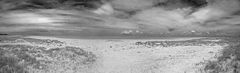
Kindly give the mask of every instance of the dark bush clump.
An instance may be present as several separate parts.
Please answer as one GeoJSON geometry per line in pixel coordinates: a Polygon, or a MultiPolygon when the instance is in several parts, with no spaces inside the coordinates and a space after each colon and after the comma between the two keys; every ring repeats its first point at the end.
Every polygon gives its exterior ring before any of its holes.
{"type": "Polygon", "coordinates": [[[235,45],[231,45],[227,47],[225,47],[227,48],[223,50],[222,55],[223,56],[219,57],[217,61],[209,61],[205,67],[204,69],[204,73],[240,73],[240,44],[236,45],[235,43],[235,45]]]}
{"type": "Polygon", "coordinates": [[[10,57],[0,56],[0,73],[28,73],[28,72],[24,70],[23,66],[19,65],[18,63],[19,63],[17,58],[14,57],[10,57]]]}

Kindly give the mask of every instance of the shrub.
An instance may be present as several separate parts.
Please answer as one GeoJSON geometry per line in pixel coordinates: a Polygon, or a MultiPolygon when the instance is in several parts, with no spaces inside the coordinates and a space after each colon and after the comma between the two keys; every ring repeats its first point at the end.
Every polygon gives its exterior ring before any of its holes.
{"type": "Polygon", "coordinates": [[[24,67],[18,64],[18,59],[14,57],[7,57],[1,56],[0,59],[0,73],[26,73],[28,72],[24,70],[23,68],[24,67]]]}
{"type": "Polygon", "coordinates": [[[204,73],[240,73],[240,44],[236,45],[233,45],[226,47],[227,48],[223,50],[222,55],[223,56],[219,57],[217,61],[209,61],[205,67],[204,69],[204,73]]]}

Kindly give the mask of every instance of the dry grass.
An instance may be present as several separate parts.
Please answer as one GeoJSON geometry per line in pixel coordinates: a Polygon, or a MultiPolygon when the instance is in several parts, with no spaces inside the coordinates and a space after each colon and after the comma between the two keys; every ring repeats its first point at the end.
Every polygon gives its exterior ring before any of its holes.
{"type": "Polygon", "coordinates": [[[5,52],[1,50],[0,53],[1,54],[0,57],[0,73],[28,73],[28,72],[24,70],[24,66],[23,65],[19,64],[19,59],[16,57],[11,56],[7,56],[3,55],[4,53],[5,52]]]}
{"type": "Polygon", "coordinates": [[[203,71],[203,73],[240,73],[240,44],[239,44],[240,42],[239,41],[235,41],[235,43],[233,44],[231,44],[225,48],[222,52],[222,56],[218,57],[218,60],[216,61],[209,61],[205,67],[203,71]]]}
{"type": "Polygon", "coordinates": [[[6,45],[1,44],[0,47],[0,73],[54,73],[52,72],[60,73],[63,69],[67,69],[71,71],[81,72],[82,68],[88,68],[88,66],[95,63],[97,57],[91,52],[86,51],[81,48],[68,46],[64,47],[59,47],[47,49],[45,48],[49,46],[49,44],[55,45],[62,44],[63,42],[55,40],[45,40],[35,39],[25,38],[20,40],[22,40],[29,43],[40,45],[47,45],[46,47],[42,47],[30,45],[24,44],[26,45],[21,44],[17,44],[15,41],[21,39],[19,38],[7,38],[1,37],[0,39],[0,43],[16,43],[14,44],[4,44],[6,45]]]}
{"type": "Polygon", "coordinates": [[[57,73],[61,72],[62,69],[69,69],[73,71],[78,71],[74,69],[77,68],[82,69],[80,68],[85,67],[88,68],[86,66],[90,65],[96,61],[96,57],[93,53],[80,49],[82,48],[73,47],[53,48],[49,50],[45,50],[47,49],[43,47],[32,46],[24,45],[1,45],[0,48],[0,73],[52,73],[52,71],[53,71],[57,73]]]}

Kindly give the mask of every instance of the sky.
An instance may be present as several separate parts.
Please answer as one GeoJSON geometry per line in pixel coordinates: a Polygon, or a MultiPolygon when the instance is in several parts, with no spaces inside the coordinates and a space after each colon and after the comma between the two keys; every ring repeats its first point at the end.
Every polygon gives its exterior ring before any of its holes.
{"type": "Polygon", "coordinates": [[[206,3],[208,4],[201,3],[203,5],[197,6],[191,2],[176,0],[109,0],[105,2],[96,9],[87,10],[83,11],[66,9],[48,9],[26,10],[18,10],[0,13],[0,26],[1,33],[17,34],[46,35],[56,35],[91,36],[102,36],[106,35],[113,36],[172,36],[170,35],[177,36],[206,36],[222,36],[229,35],[239,36],[240,24],[240,17],[238,13],[240,8],[239,1],[237,0],[207,0],[206,3]]]}

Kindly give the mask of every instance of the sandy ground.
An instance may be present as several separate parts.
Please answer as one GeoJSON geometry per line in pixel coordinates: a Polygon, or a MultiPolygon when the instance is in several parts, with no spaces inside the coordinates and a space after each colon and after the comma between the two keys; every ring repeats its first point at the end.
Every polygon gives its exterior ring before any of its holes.
{"type": "MultiPolygon", "coordinates": [[[[32,36],[30,37],[26,37],[24,38],[44,39],[57,40],[65,43],[59,46],[55,44],[45,45],[47,44],[36,44],[30,43],[32,45],[39,46],[43,46],[48,47],[47,50],[50,50],[55,47],[60,47],[69,46],[82,48],[83,50],[92,52],[97,58],[92,64],[84,68],[79,68],[75,71],[70,71],[73,69],[62,70],[60,68],[65,68],[60,66],[60,67],[56,68],[56,71],[50,72],[52,71],[31,71],[34,73],[200,73],[204,66],[206,61],[213,60],[217,57],[221,55],[220,52],[226,45],[217,44],[213,42],[221,41],[221,39],[215,39],[193,38],[188,38],[190,39],[185,38],[181,39],[182,38],[172,39],[135,39],[93,39],[95,40],[87,39],[65,39],[61,38],[47,37],[32,36]],[[136,44],[142,42],[155,42],[153,41],[164,42],[170,42],[168,44],[174,43],[174,41],[179,41],[183,43],[180,45],[166,45],[168,46],[157,45],[160,43],[155,43],[155,46],[147,44],[143,45],[144,44],[136,44]],[[200,39],[195,45],[190,42],[183,42],[190,40],[197,40],[200,39]],[[199,43],[199,41],[212,42],[207,44],[199,43]],[[190,43],[190,45],[186,44],[190,43]]],[[[25,43],[15,43],[16,44],[23,44],[25,43]]],[[[10,43],[5,43],[5,45],[8,44],[10,43]]],[[[65,61],[68,62],[73,62],[71,61],[65,61]]],[[[4,45],[2,42],[1,45],[4,45]]],[[[26,43],[25,44],[30,44],[26,43]]]]}

